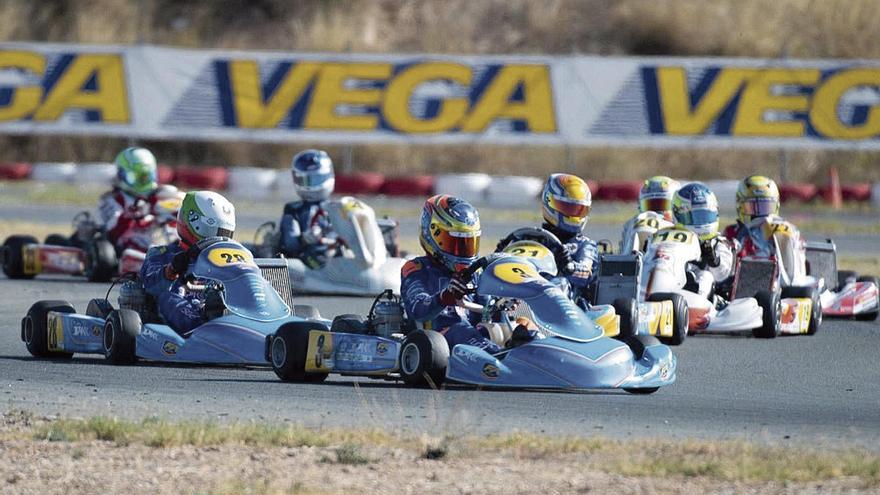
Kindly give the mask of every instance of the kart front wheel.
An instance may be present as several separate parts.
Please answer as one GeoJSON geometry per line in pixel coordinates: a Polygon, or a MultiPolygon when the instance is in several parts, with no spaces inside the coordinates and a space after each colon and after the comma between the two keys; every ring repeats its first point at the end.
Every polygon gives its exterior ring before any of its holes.
{"type": "Polygon", "coordinates": [[[32,244],[38,244],[38,240],[32,236],[20,235],[15,235],[7,238],[3,245],[4,253],[2,266],[4,274],[11,279],[32,279],[36,274],[26,274],[24,270],[24,261],[23,250],[24,246],[32,244]]]}
{"type": "Polygon", "coordinates": [[[662,336],[659,337],[660,342],[669,345],[681,345],[685,340],[688,332],[689,318],[689,310],[686,299],[681,295],[674,293],[653,293],[648,298],[649,301],[656,302],[661,302],[667,300],[671,301],[673,308],[673,335],[668,337],[662,336]]]}
{"type": "Polygon", "coordinates": [[[418,330],[408,334],[402,345],[400,359],[400,373],[406,385],[412,387],[426,387],[439,388],[446,378],[446,371],[448,364],[450,349],[445,339],[440,333],[430,330],[418,330]]]}
{"type": "MultiPolygon", "coordinates": [[[[308,382],[315,383],[324,382],[330,373],[322,372],[309,372],[305,371],[309,340],[309,334],[312,329],[318,329],[313,326],[294,323],[289,323],[281,326],[270,340],[269,355],[273,370],[282,381],[289,382],[308,382]]],[[[319,345],[318,352],[322,352],[319,345]]]]}
{"type": "MultiPolygon", "coordinates": [[[[873,321],[877,319],[880,314],[880,290],[878,290],[877,303],[877,309],[870,312],[858,314],[855,318],[860,321],[873,321]]],[[[857,279],[858,282],[870,282],[880,289],[880,278],[873,276],[862,276],[857,279]]]]}
{"type": "Polygon", "coordinates": [[[762,310],[762,326],[752,330],[753,336],[757,338],[766,338],[770,339],[775,338],[780,334],[781,314],[782,310],[780,292],[760,291],[754,295],[757,301],[762,310]]]}
{"type": "Polygon", "coordinates": [[[613,301],[613,306],[617,315],[619,316],[619,333],[616,338],[620,340],[624,340],[635,335],[638,327],[638,307],[634,298],[618,298],[613,301]]]}
{"type": "Polygon", "coordinates": [[[69,302],[62,300],[50,300],[48,301],[40,301],[33,304],[22,321],[21,337],[31,355],[38,357],[68,359],[72,357],[73,353],[49,350],[49,340],[48,313],[51,311],[63,313],[74,313],[75,309],[69,302]]]}
{"type": "Polygon", "coordinates": [[[782,293],[782,298],[807,298],[811,299],[812,303],[810,318],[806,335],[814,335],[818,330],[821,324],[823,315],[822,311],[821,302],[817,288],[806,286],[791,286],[783,288],[782,293]]]}
{"type": "Polygon", "coordinates": [[[88,243],[84,248],[86,253],[85,274],[90,282],[109,282],[117,272],[118,262],[115,249],[111,243],[105,239],[98,238],[88,243]]]}
{"type": "Polygon", "coordinates": [[[105,322],[103,338],[103,345],[106,360],[113,364],[120,365],[128,365],[133,364],[137,361],[136,350],[136,338],[140,334],[142,323],[138,313],[129,309],[120,309],[111,311],[105,322]]]}

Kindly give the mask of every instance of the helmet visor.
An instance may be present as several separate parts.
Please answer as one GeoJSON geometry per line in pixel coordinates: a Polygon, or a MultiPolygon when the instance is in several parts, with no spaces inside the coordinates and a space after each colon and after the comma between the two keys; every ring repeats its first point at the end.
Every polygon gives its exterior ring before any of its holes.
{"type": "Polygon", "coordinates": [[[774,214],[778,211],[778,203],[776,199],[770,198],[756,198],[750,199],[742,203],[742,209],[745,214],[755,217],[766,216],[774,214]]]}
{"type": "Polygon", "coordinates": [[[147,192],[157,187],[156,175],[152,170],[146,169],[140,170],[127,170],[123,172],[124,181],[131,189],[140,192],[147,192]]]}
{"type": "Polygon", "coordinates": [[[566,217],[584,218],[588,216],[591,209],[590,205],[579,202],[574,202],[570,200],[556,196],[550,196],[549,201],[549,206],[554,210],[566,217]]]}
{"type": "Polygon", "coordinates": [[[480,231],[464,232],[452,231],[448,231],[441,229],[432,229],[432,235],[433,239],[443,252],[449,255],[457,257],[471,258],[477,256],[479,251],[480,231]]]}
{"type": "Polygon", "coordinates": [[[710,209],[696,209],[689,211],[679,212],[677,215],[679,221],[686,225],[693,226],[707,225],[718,221],[718,212],[710,209]]]}
{"type": "Polygon", "coordinates": [[[333,174],[321,173],[308,173],[294,172],[293,176],[294,184],[300,187],[315,187],[321,185],[328,180],[333,177],[333,174]]]}
{"type": "Polygon", "coordinates": [[[648,211],[652,211],[660,213],[672,210],[672,200],[668,198],[649,198],[640,200],[641,206],[641,211],[645,212],[648,211]]]}

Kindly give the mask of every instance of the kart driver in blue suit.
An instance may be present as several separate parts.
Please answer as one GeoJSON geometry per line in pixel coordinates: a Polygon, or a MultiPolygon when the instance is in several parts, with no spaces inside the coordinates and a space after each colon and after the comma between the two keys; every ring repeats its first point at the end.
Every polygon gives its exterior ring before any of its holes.
{"type": "Polygon", "coordinates": [[[184,198],[177,216],[177,230],[181,241],[167,245],[150,247],[141,269],[140,275],[145,291],[156,299],[161,316],[173,330],[184,336],[203,323],[218,311],[217,305],[223,306],[217,293],[204,293],[204,300],[197,294],[187,291],[182,275],[186,275],[192,267],[198,254],[193,247],[201,240],[211,237],[221,237],[232,238],[235,230],[235,213],[233,204],[218,193],[206,191],[188,192],[184,198]]]}
{"type": "Polygon", "coordinates": [[[318,268],[326,263],[329,245],[333,243],[334,237],[326,212],[322,208],[322,202],[330,198],[335,186],[335,178],[332,160],[325,151],[309,149],[296,154],[292,159],[291,170],[295,189],[301,200],[288,202],[284,208],[280,224],[280,244],[277,250],[286,257],[301,259],[310,268],[318,268]]]}
{"type": "MultiPolygon", "coordinates": [[[[426,255],[407,261],[401,269],[401,292],[405,309],[408,315],[427,330],[435,330],[444,335],[450,349],[459,344],[466,344],[478,347],[491,354],[502,351],[501,347],[490,339],[488,330],[478,323],[481,315],[462,307],[462,302],[467,301],[481,305],[485,302],[481,297],[468,294],[466,283],[457,274],[470,266],[478,257],[480,234],[480,223],[477,210],[466,201],[449,195],[437,195],[428,199],[424,205],[420,221],[419,241],[426,255]]],[[[533,339],[535,333],[517,325],[512,340],[513,344],[533,339]]]]}

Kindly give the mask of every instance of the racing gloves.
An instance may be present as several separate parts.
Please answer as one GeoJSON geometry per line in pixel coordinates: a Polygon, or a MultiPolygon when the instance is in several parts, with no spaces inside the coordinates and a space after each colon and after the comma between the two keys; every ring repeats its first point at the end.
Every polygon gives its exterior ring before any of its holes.
{"type": "Polygon", "coordinates": [[[190,258],[188,252],[182,251],[174,255],[171,262],[165,268],[165,275],[166,279],[172,280],[178,276],[185,273],[189,266],[190,258]]]}
{"type": "Polygon", "coordinates": [[[703,241],[700,244],[702,261],[708,266],[714,268],[720,266],[720,260],[717,255],[715,248],[718,242],[719,242],[717,238],[703,241]]]}
{"type": "Polygon", "coordinates": [[[450,306],[454,305],[468,293],[468,287],[463,281],[456,276],[453,276],[446,287],[440,292],[439,299],[440,303],[446,306],[450,306]]]}

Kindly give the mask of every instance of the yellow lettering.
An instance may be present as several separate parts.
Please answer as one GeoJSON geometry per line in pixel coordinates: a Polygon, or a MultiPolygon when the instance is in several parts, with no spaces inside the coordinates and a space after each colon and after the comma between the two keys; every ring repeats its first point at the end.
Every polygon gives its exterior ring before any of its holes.
{"type": "Polygon", "coordinates": [[[549,71],[545,65],[508,65],[501,68],[471,112],[462,123],[461,128],[462,132],[483,132],[496,119],[505,118],[525,121],[532,132],[539,133],[556,133],[556,125],[549,71]],[[521,84],[523,92],[523,100],[516,102],[509,101],[511,97],[521,84]]]}
{"type": "Polygon", "coordinates": [[[872,106],[869,110],[865,123],[857,126],[847,126],[839,120],[837,109],[842,96],[850,90],[859,86],[867,86],[876,87],[880,86],[880,69],[854,69],[837,73],[830,77],[815,91],[810,112],[810,120],[813,126],[818,132],[826,137],[844,139],[862,139],[877,136],[880,132],[880,107],[872,106]]]}
{"type": "Polygon", "coordinates": [[[73,107],[100,111],[103,121],[110,123],[128,123],[129,113],[122,58],[115,54],[79,54],[65,71],[47,96],[43,104],[34,114],[34,119],[43,121],[56,120],[65,112],[73,107]],[[94,76],[96,80],[96,90],[84,90],[83,86],[94,76]]]}
{"type": "Polygon", "coordinates": [[[323,65],[316,84],[307,115],[304,122],[304,128],[311,129],[371,130],[377,127],[379,117],[375,114],[351,114],[341,115],[336,111],[339,105],[351,105],[364,106],[381,104],[382,92],[378,89],[346,88],[346,82],[353,80],[382,80],[390,78],[392,66],[386,63],[334,63],[323,65]]]}
{"type": "Polygon", "coordinates": [[[450,130],[464,117],[468,110],[469,102],[463,98],[451,98],[443,100],[437,115],[428,119],[420,119],[413,117],[409,110],[409,101],[414,91],[423,83],[435,80],[450,80],[465,86],[470,86],[472,76],[470,67],[462,64],[434,62],[415,65],[408,68],[396,76],[386,88],[382,106],[382,113],[386,121],[394,128],[405,133],[436,133],[450,130]]]}
{"type": "Polygon", "coordinates": [[[814,86],[818,81],[821,73],[818,69],[764,69],[756,72],[748,79],[740,101],[732,129],[732,135],[740,136],[801,137],[804,133],[805,122],[796,120],[767,121],[764,114],[769,111],[806,111],[809,107],[809,99],[807,95],[778,95],[771,92],[774,87],[785,85],[814,86]]]}
{"type": "Polygon", "coordinates": [[[736,94],[746,79],[757,69],[734,68],[722,69],[710,87],[700,99],[695,108],[691,109],[690,96],[685,69],[680,67],[660,67],[656,70],[659,96],[666,133],[672,135],[696,135],[705,133],[736,94]]]}
{"type": "MultiPolygon", "coordinates": [[[[0,106],[0,121],[9,121],[21,119],[31,114],[39,105],[43,94],[41,86],[22,86],[13,89],[10,101],[6,106],[0,106]]],[[[36,74],[43,75],[45,70],[45,60],[43,56],[37,53],[20,51],[0,51],[0,70],[7,69],[20,69],[27,70],[36,74]]]]}
{"type": "Polygon", "coordinates": [[[290,110],[302,96],[308,86],[321,69],[320,64],[312,62],[302,62],[295,65],[284,78],[265,105],[261,87],[258,64],[254,61],[248,60],[236,60],[230,62],[229,67],[233,98],[233,102],[239,126],[245,128],[274,128],[283,120],[290,110]]]}

